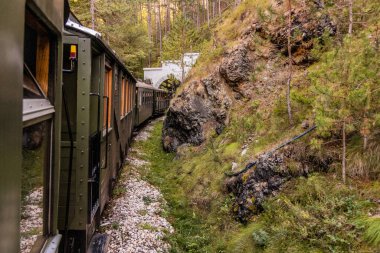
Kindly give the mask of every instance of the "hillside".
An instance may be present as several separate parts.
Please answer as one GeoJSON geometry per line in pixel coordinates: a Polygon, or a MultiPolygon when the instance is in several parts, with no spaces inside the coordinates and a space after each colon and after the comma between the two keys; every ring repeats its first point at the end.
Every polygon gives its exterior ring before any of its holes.
{"type": "MultiPolygon", "coordinates": [[[[351,9],[347,1],[291,1],[291,7],[284,1],[264,1],[252,0],[243,2],[239,6],[224,13],[213,25],[210,40],[202,45],[202,56],[186,81],[178,90],[167,114],[162,131],[163,147],[170,152],[175,152],[175,161],[170,160],[171,155],[157,151],[160,155],[153,157],[167,166],[155,166],[147,177],[163,188],[169,203],[168,215],[174,220],[176,236],[172,238],[173,252],[374,252],[379,249],[380,236],[379,223],[379,141],[379,72],[380,4],[373,1],[355,1],[351,9]],[[275,147],[314,126],[318,129],[283,148],[268,154],[275,147]],[[256,160],[252,169],[233,177],[225,175],[239,170],[256,160]]],[[[160,130],[158,125],[154,136],[147,145],[159,144],[160,130]]]]}

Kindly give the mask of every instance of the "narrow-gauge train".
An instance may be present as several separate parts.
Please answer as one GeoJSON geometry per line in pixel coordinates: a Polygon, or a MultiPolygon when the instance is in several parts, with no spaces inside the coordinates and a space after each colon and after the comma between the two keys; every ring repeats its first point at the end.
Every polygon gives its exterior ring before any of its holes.
{"type": "Polygon", "coordinates": [[[154,115],[161,114],[169,107],[169,97],[166,92],[138,82],[96,31],[83,27],[70,11],[68,2],[63,0],[26,0],[22,1],[1,1],[0,29],[1,33],[0,50],[2,57],[0,72],[0,110],[3,121],[0,125],[0,158],[3,166],[0,171],[0,220],[1,228],[0,252],[88,252],[91,241],[99,224],[101,214],[110,196],[112,188],[124,161],[131,139],[133,129],[154,115]]]}

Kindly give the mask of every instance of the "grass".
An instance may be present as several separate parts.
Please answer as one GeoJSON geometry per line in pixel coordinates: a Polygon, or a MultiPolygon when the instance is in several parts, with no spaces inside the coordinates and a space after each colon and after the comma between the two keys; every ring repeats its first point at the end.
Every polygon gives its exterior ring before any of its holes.
{"type": "Polygon", "coordinates": [[[43,178],[44,158],[45,160],[44,153],[44,145],[36,150],[29,150],[24,148],[22,153],[23,157],[22,164],[22,187],[21,191],[22,195],[22,200],[24,200],[27,195],[35,188],[43,186],[43,178]]]}
{"type": "Polygon", "coordinates": [[[234,198],[223,191],[224,171],[230,169],[224,165],[234,154],[239,156],[241,144],[223,139],[223,137],[214,137],[214,141],[200,147],[190,147],[184,158],[176,158],[174,154],[166,153],[161,148],[161,134],[162,126],[159,122],[154,128],[152,135],[147,141],[135,144],[145,155],[141,158],[151,162],[150,170],[145,170],[144,178],[160,189],[167,201],[165,215],[176,231],[173,235],[167,235],[167,239],[172,247],[170,252],[372,252],[378,242],[378,230],[370,221],[363,218],[375,207],[367,199],[378,195],[380,187],[374,186],[359,187],[352,182],[350,187],[343,185],[336,179],[328,175],[313,175],[309,178],[294,179],[287,184],[281,194],[265,202],[265,212],[253,218],[252,222],[244,226],[233,220],[231,210],[234,198]]]}
{"type": "Polygon", "coordinates": [[[265,212],[259,217],[258,222],[262,224],[262,230],[253,230],[254,240],[257,245],[263,247],[263,252],[275,252],[286,249],[285,252],[357,252],[368,247],[363,239],[363,231],[361,227],[355,225],[355,220],[368,212],[372,206],[370,202],[362,199],[355,192],[334,179],[323,176],[315,175],[307,179],[303,178],[295,180],[289,184],[286,190],[275,198],[267,202],[265,208],[265,212]],[[268,236],[266,241],[262,239],[263,232],[268,236]]]}
{"type": "Polygon", "coordinates": [[[137,148],[141,150],[146,154],[143,158],[150,162],[150,170],[143,175],[145,179],[159,188],[167,201],[167,207],[168,219],[173,226],[176,232],[173,236],[169,236],[168,239],[172,246],[171,252],[206,252],[201,250],[210,242],[207,226],[203,223],[201,217],[191,210],[189,201],[185,193],[181,187],[180,178],[176,172],[178,162],[174,160],[175,155],[163,151],[161,144],[161,124],[157,124],[154,128],[152,136],[148,141],[137,143],[137,148]]]}
{"type": "Polygon", "coordinates": [[[142,223],[144,224],[140,224],[140,227],[145,230],[156,231],[158,230],[158,228],[153,226],[152,225],[147,223],[142,223]]]}

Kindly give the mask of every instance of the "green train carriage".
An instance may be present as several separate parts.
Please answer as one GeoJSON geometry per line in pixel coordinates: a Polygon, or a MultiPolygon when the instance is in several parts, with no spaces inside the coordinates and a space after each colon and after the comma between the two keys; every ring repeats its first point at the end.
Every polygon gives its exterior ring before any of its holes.
{"type": "Polygon", "coordinates": [[[63,77],[65,96],[67,102],[69,114],[68,120],[62,116],[62,151],[61,162],[62,166],[59,208],[59,229],[64,233],[68,231],[69,244],[72,250],[87,252],[91,240],[99,223],[101,214],[111,194],[111,190],[124,160],[132,134],[134,123],[134,93],[136,81],[123,64],[108,46],[101,39],[100,34],[93,30],[83,27],[74,15],[70,15],[64,32],[63,45],[64,56],[63,61],[63,77]]]}

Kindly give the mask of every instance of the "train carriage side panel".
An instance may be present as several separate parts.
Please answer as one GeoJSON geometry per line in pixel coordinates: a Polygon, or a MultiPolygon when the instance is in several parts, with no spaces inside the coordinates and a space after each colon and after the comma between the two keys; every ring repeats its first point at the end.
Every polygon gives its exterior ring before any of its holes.
{"type": "Polygon", "coordinates": [[[2,57],[0,72],[0,99],[1,103],[0,110],[0,114],[3,119],[8,118],[0,124],[0,157],[3,167],[0,171],[0,224],[2,224],[0,245],[0,252],[19,252],[20,244],[20,236],[19,223],[20,219],[21,171],[21,166],[22,156],[21,152],[22,142],[21,134],[22,130],[22,117],[23,55],[24,20],[25,6],[24,1],[0,1],[0,7],[3,11],[0,17],[0,29],[2,36],[0,43],[0,53],[2,57]]]}
{"type": "Polygon", "coordinates": [[[63,26],[63,22],[64,8],[63,9],[64,0],[27,0],[27,1],[33,10],[38,14],[43,13],[47,20],[52,23],[55,28],[60,32],[63,26]]]}

